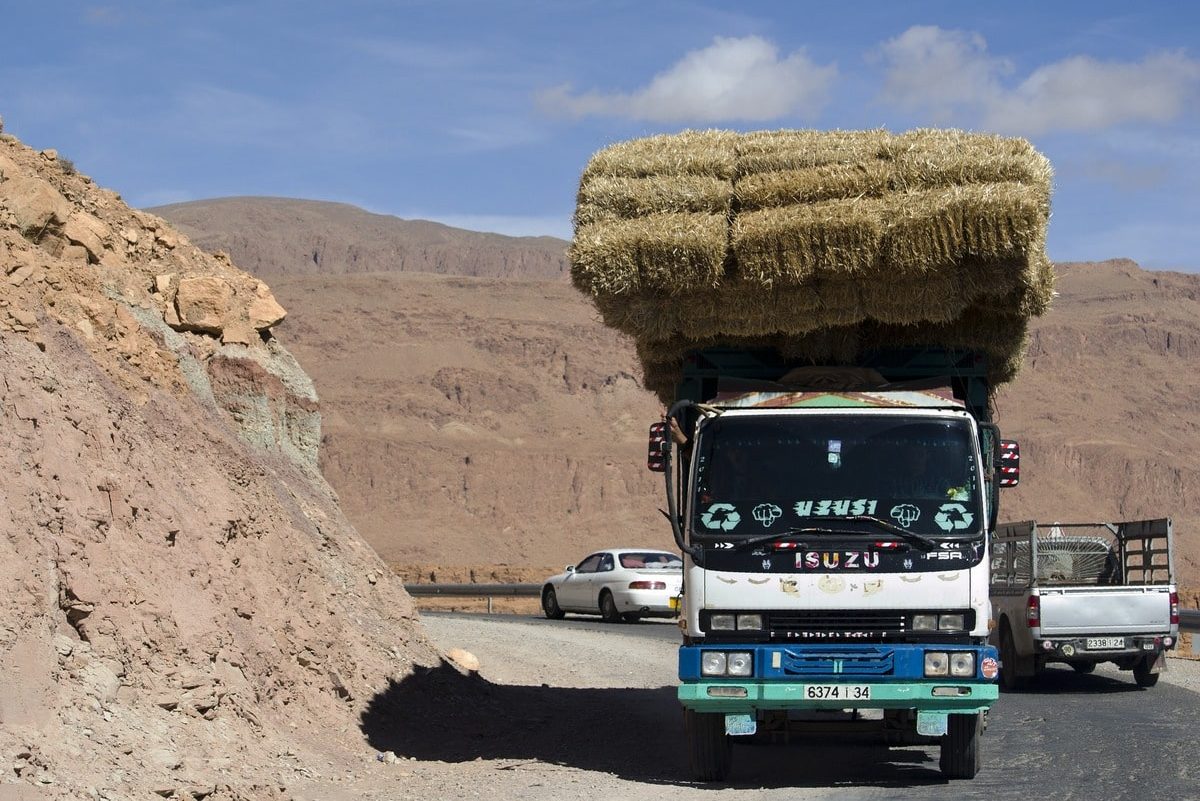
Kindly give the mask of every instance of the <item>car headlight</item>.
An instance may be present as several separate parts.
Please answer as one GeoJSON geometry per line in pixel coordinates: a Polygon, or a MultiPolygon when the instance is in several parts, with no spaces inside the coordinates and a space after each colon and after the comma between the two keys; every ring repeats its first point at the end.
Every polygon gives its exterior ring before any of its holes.
{"type": "Polygon", "coordinates": [[[731,614],[715,614],[710,617],[709,625],[709,629],[715,631],[731,631],[735,630],[735,616],[731,614]]]}
{"type": "Polygon", "coordinates": [[[939,616],[938,628],[943,631],[960,631],[964,629],[964,614],[944,614],[939,616]]]}
{"type": "Polygon", "coordinates": [[[924,658],[924,672],[925,676],[944,676],[948,675],[949,667],[949,655],[945,652],[926,652],[924,658]]]}
{"type": "Polygon", "coordinates": [[[711,676],[720,676],[725,675],[727,667],[727,657],[725,652],[715,651],[704,651],[701,656],[701,671],[702,675],[711,676]]]}
{"type": "Polygon", "coordinates": [[[738,630],[761,630],[763,627],[763,619],[761,614],[738,614],[736,617],[736,625],[738,630]]]}
{"type": "Polygon", "coordinates": [[[752,667],[752,655],[747,652],[732,652],[727,655],[727,671],[729,676],[751,676],[753,672],[752,667]]]}
{"type": "Polygon", "coordinates": [[[975,675],[975,653],[963,652],[961,653],[952,653],[950,656],[950,675],[957,677],[971,677],[975,675]]]}
{"type": "Polygon", "coordinates": [[[938,623],[937,615],[929,614],[915,614],[913,618],[912,626],[914,631],[936,631],[938,623]]]}

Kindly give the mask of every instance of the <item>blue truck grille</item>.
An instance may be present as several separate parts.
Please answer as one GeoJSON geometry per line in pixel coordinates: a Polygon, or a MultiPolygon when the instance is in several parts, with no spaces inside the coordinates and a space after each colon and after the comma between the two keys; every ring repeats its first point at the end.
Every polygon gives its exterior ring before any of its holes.
{"type": "Polygon", "coordinates": [[[800,676],[822,675],[857,676],[886,676],[894,673],[895,659],[893,648],[859,648],[852,650],[824,650],[799,653],[788,650],[783,651],[780,669],[784,674],[800,676]]]}

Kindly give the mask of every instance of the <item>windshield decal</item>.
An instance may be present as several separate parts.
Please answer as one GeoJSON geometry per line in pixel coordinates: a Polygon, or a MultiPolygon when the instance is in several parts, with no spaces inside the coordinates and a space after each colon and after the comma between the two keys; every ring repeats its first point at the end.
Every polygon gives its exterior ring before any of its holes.
{"type": "Polygon", "coordinates": [[[974,519],[973,513],[969,512],[962,503],[944,503],[940,508],[934,519],[935,524],[944,531],[965,530],[970,528],[974,519]]]}
{"type": "Polygon", "coordinates": [[[735,506],[727,503],[715,503],[710,505],[708,509],[701,514],[701,522],[707,528],[713,530],[731,531],[740,523],[741,517],[735,506]]]}
{"type": "Polygon", "coordinates": [[[861,499],[814,500],[802,500],[795,503],[793,508],[798,517],[823,516],[875,515],[878,504],[876,499],[861,499]]]}
{"type": "Polygon", "coordinates": [[[754,507],[752,511],[753,518],[760,523],[765,528],[769,528],[782,516],[783,512],[780,507],[772,503],[762,503],[754,507]]]}
{"type": "Polygon", "coordinates": [[[890,517],[895,520],[903,528],[907,529],[921,517],[921,512],[918,506],[908,503],[895,505],[890,511],[890,517]]]}

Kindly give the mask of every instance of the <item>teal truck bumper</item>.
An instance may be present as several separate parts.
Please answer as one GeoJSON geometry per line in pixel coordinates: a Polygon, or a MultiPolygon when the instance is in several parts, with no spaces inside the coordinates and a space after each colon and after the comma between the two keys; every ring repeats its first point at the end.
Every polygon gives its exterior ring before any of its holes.
{"type": "Polygon", "coordinates": [[[990,646],[923,644],[840,646],[796,646],[785,644],[731,644],[688,646],[680,648],[678,697],[683,706],[694,711],[744,715],[763,710],[878,709],[904,709],[947,714],[967,714],[985,711],[998,699],[996,650],[990,646]],[[711,675],[724,662],[726,675],[711,675]],[[951,662],[958,670],[951,674],[951,662]]]}

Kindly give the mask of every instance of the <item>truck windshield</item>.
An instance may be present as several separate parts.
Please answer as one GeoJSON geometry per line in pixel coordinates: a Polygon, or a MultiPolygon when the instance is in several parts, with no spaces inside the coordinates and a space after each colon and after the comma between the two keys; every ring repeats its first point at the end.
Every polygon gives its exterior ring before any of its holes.
{"type": "Polygon", "coordinates": [[[983,522],[976,452],[966,420],[894,415],[830,415],[723,416],[710,421],[702,430],[695,455],[696,471],[692,495],[692,529],[695,534],[728,538],[759,536],[798,527],[831,525],[831,518],[864,515],[875,517],[916,533],[934,537],[979,536],[983,522]]]}

